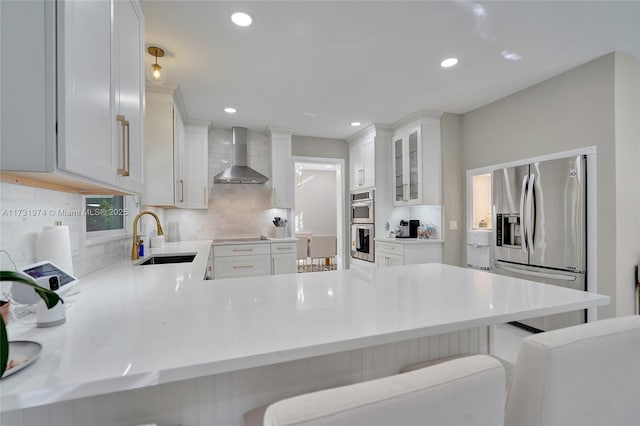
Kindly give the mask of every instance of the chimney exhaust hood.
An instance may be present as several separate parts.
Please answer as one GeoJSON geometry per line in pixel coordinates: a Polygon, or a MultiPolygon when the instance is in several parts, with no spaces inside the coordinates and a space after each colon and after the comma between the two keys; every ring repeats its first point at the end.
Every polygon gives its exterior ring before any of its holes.
{"type": "Polygon", "coordinates": [[[247,129],[243,127],[232,127],[232,157],[231,166],[226,169],[214,177],[214,183],[258,184],[263,184],[269,181],[267,177],[247,166],[247,129]]]}

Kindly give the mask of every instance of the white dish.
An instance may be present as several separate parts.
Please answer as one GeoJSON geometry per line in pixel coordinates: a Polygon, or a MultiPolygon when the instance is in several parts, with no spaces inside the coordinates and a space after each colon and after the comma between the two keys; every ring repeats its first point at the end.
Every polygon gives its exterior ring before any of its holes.
{"type": "Polygon", "coordinates": [[[10,369],[6,369],[2,377],[3,379],[23,369],[35,361],[41,353],[42,345],[39,343],[31,341],[9,341],[9,361],[19,357],[27,357],[26,361],[10,369]]]}

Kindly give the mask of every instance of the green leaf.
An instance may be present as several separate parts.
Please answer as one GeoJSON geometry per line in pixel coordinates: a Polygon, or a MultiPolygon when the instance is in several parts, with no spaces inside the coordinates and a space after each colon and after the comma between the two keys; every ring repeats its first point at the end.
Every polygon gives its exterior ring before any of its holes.
{"type": "MultiPolygon", "coordinates": [[[[36,292],[43,300],[49,310],[59,302],[64,303],[62,299],[54,292],[49,289],[39,286],[33,278],[21,272],[13,271],[0,271],[0,281],[5,281],[18,282],[33,287],[36,292]]],[[[0,317],[0,377],[3,375],[7,365],[9,356],[9,346],[7,333],[4,319],[0,317]]]]}
{"type": "Polygon", "coordinates": [[[23,273],[15,271],[0,271],[0,281],[9,281],[18,282],[33,287],[36,292],[43,300],[48,308],[50,309],[56,305],[59,301],[63,303],[62,299],[54,292],[38,285],[32,277],[23,273]]]}

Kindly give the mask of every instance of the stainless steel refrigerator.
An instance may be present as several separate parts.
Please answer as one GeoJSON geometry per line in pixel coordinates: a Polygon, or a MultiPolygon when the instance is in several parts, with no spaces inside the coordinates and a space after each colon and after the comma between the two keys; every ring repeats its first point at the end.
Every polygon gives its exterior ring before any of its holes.
{"type": "MultiPolygon", "coordinates": [[[[586,156],[576,156],[566,158],[537,162],[515,167],[495,170],[492,175],[493,216],[495,221],[493,251],[495,273],[586,291],[586,156]]],[[[578,311],[526,320],[519,323],[539,330],[546,331],[586,322],[586,310],[578,311]]]]}

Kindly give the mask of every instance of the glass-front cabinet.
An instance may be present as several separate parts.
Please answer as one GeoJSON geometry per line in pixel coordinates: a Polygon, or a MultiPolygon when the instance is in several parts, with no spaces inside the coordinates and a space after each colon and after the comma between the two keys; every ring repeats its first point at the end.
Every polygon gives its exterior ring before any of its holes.
{"type": "Polygon", "coordinates": [[[422,192],[421,183],[422,177],[421,146],[420,127],[418,126],[396,134],[393,138],[393,163],[394,191],[393,206],[401,206],[421,204],[422,200],[422,192]]]}

